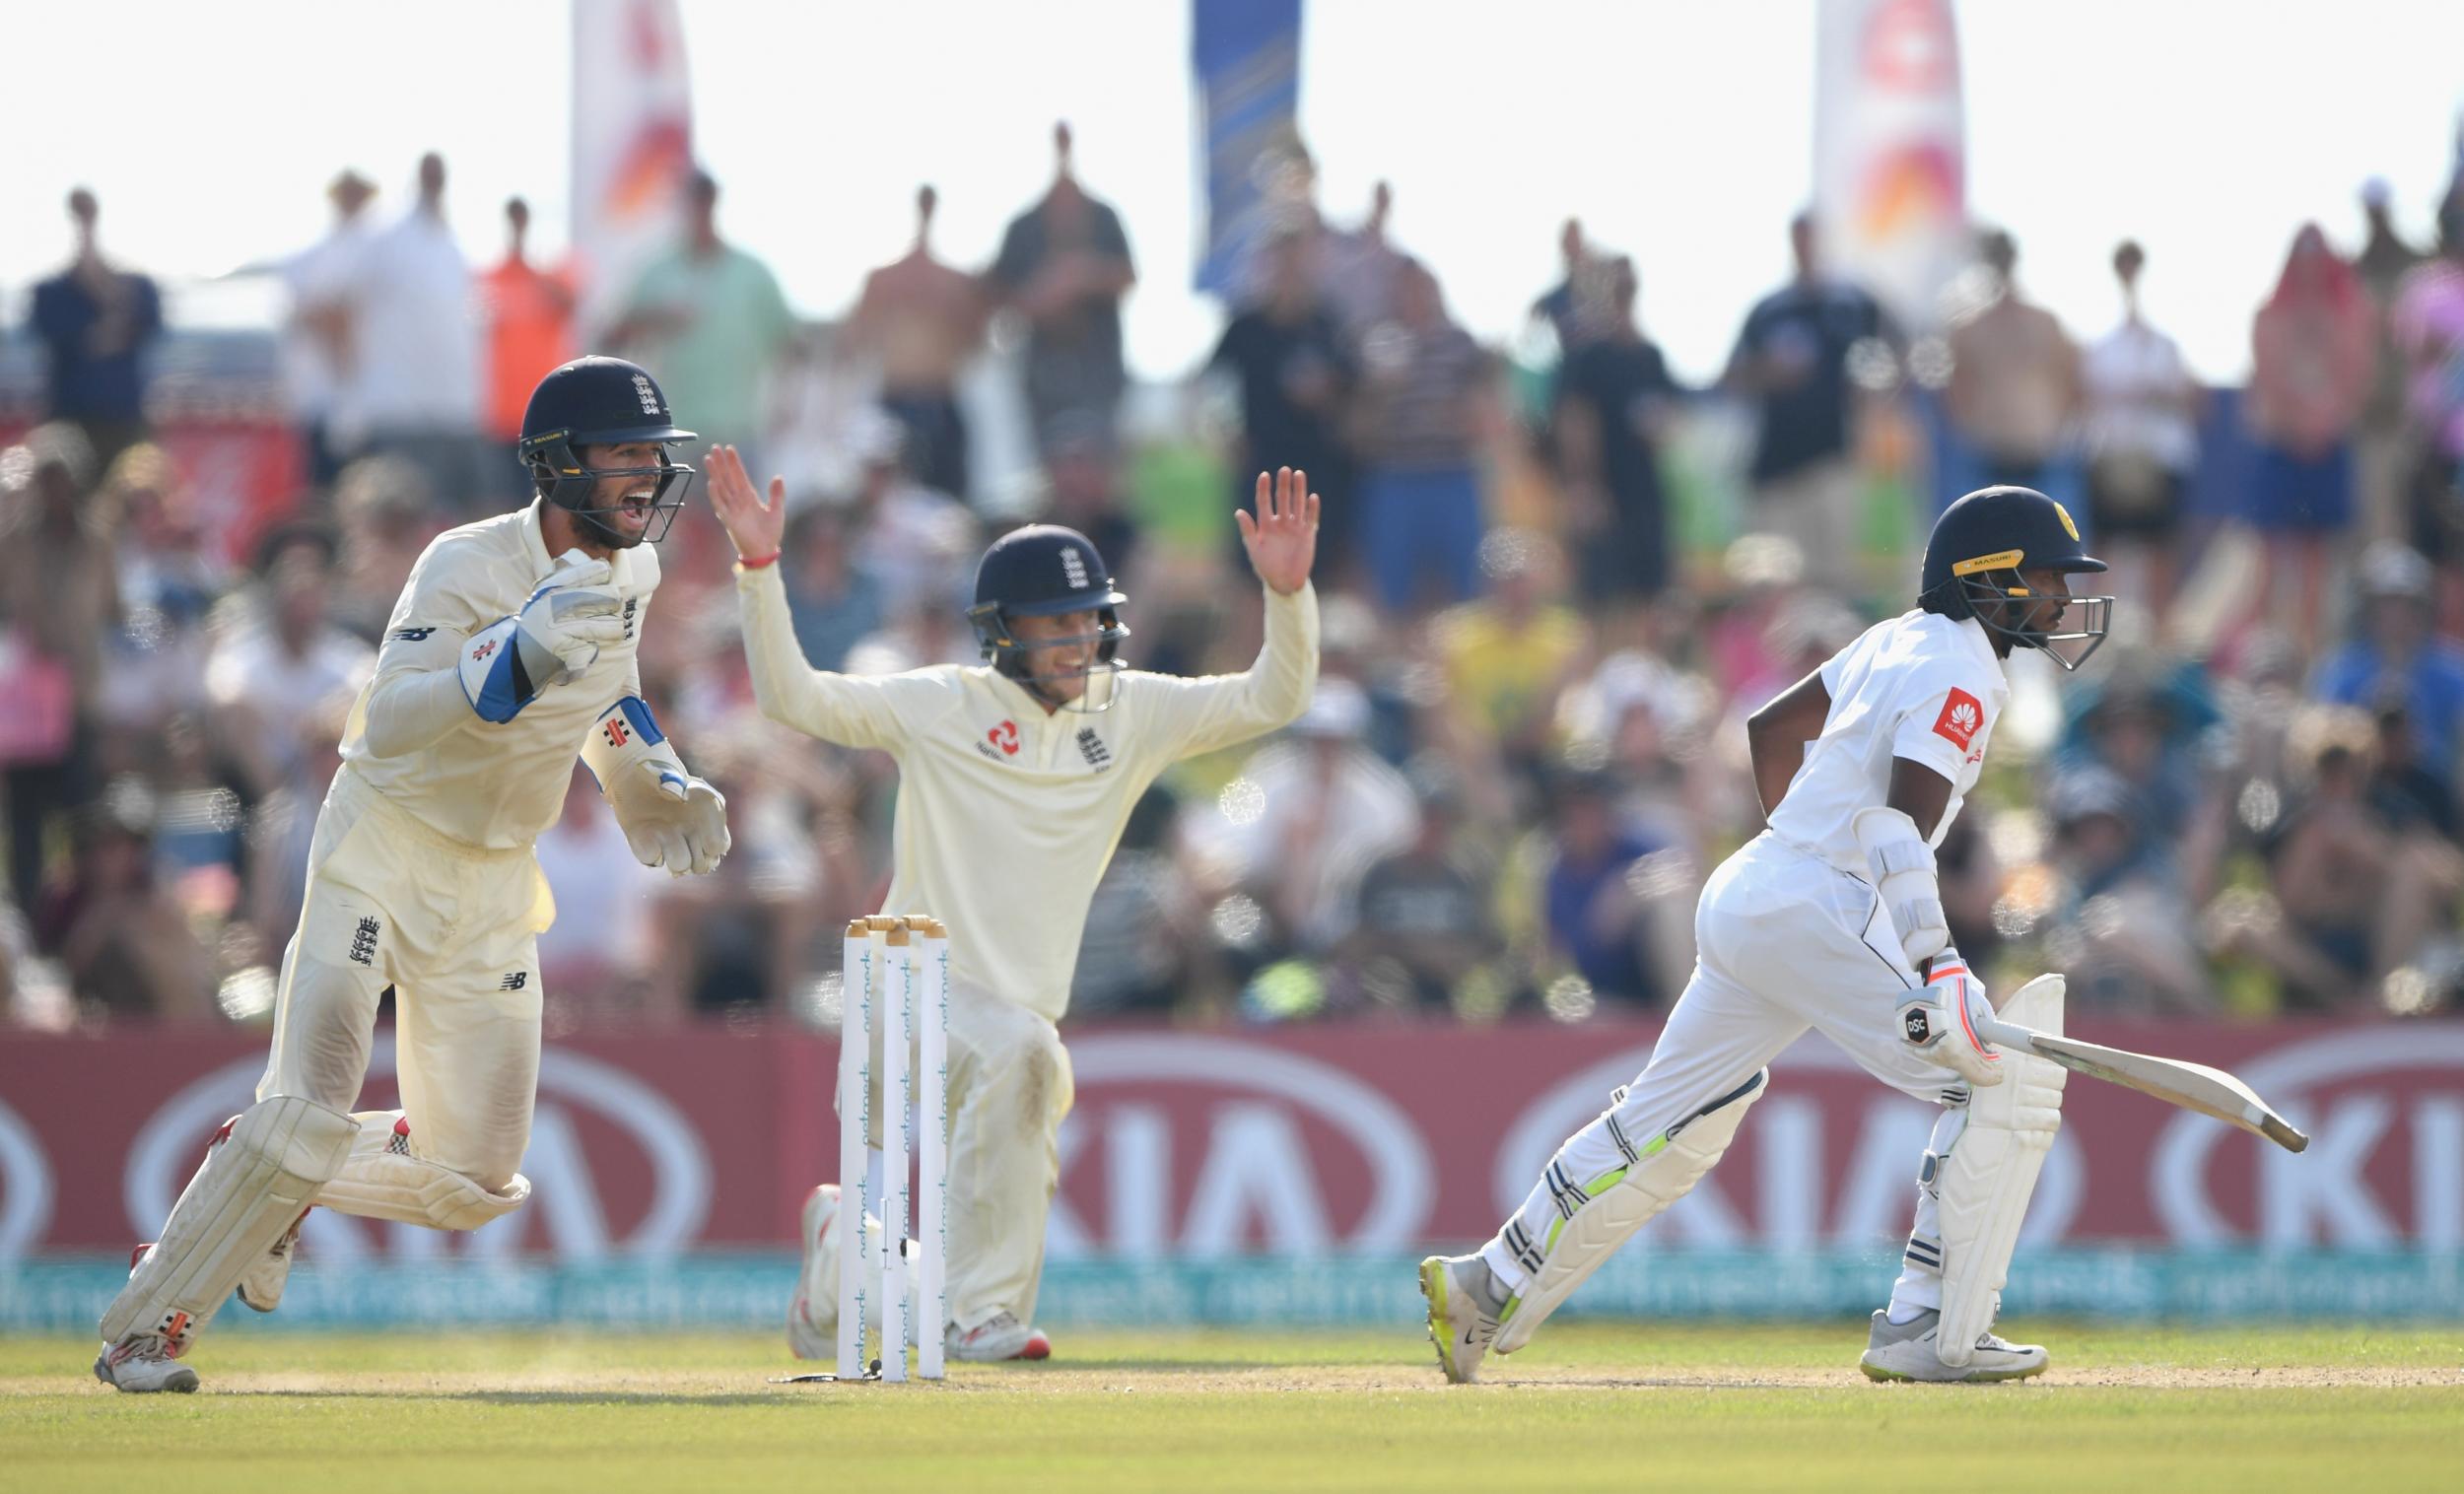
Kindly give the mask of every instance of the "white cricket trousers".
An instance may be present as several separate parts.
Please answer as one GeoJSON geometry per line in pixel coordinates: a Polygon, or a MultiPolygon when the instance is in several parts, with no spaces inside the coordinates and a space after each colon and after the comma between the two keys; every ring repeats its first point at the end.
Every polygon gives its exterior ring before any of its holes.
{"type": "Polygon", "coordinates": [[[399,1112],[361,1113],[362,1144],[389,1145],[500,1192],[517,1173],[530,1130],[540,1051],[541,995],[534,938],[554,920],[554,904],[530,848],[487,850],[443,836],[390,803],[345,767],[337,775],[313,834],[302,918],[283,960],[270,1057],[257,1097],[299,1096],[346,1113],[356,1106],[370,1059],[378,1001],[387,985],[394,987],[399,1112]]]}
{"type": "MultiPolygon", "coordinates": [[[[1928,1103],[1951,1103],[1966,1094],[1957,1073],[1919,1055],[1896,1036],[1895,1008],[1900,995],[1918,983],[1873,885],[1765,833],[1737,851],[1714,872],[1698,903],[1695,923],[1697,963],[1644,1068],[1618,1104],[1566,1141],[1552,1161],[1577,1180],[1600,1177],[1625,1162],[1608,1122],[1611,1113],[1629,1138],[1651,1137],[1735,1091],[1810,1028],[1818,1030],[1881,1081],[1928,1103]]],[[[1544,1173],[1516,1214],[1533,1240],[1542,1238],[1558,1210],[1544,1173]]],[[[1519,1288],[1526,1274],[1501,1233],[1480,1254],[1510,1289],[1519,1288]]],[[[1939,1307],[1939,1273],[1903,1277],[1898,1301],[1939,1307]]],[[[1917,1234],[1936,1240],[1931,1197],[1918,1188],[1917,1234]]]]}
{"type": "MultiPolygon", "coordinates": [[[[1075,1098],[1072,1069],[1054,1023],[1039,1014],[959,982],[949,991],[947,1099],[950,1120],[947,1288],[951,1322],[970,1330],[1006,1309],[1024,1324],[1032,1324],[1039,1290],[1048,1213],[1060,1175],[1059,1130],[1075,1098]]],[[[881,1095],[881,1021],[872,1027],[874,1091],[869,1145],[878,1149],[885,1116],[881,1095]]]]}

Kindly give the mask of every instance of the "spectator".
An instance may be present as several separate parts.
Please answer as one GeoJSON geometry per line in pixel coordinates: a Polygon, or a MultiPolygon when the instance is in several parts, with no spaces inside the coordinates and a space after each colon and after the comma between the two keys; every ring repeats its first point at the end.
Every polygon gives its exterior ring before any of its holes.
{"type": "Polygon", "coordinates": [[[851,540],[851,515],[847,510],[811,504],[789,521],[785,537],[786,566],[783,576],[791,619],[799,645],[812,669],[841,672],[851,648],[879,628],[883,619],[882,581],[870,568],[855,565],[851,540]]]}
{"type": "MultiPolygon", "coordinates": [[[[339,690],[289,723],[290,745],[281,781],[249,809],[246,824],[244,921],[249,964],[277,967],[285,940],[299,924],[317,814],[341,765],[340,744],[355,698],[339,690]]],[[[592,928],[592,937],[605,937],[605,928],[592,928]]],[[[639,865],[628,855],[626,865],[639,865]]]]}
{"type": "Polygon", "coordinates": [[[1435,276],[1415,261],[1407,261],[1398,279],[1395,318],[1371,328],[1361,341],[1362,395],[1358,409],[1363,557],[1378,599],[1390,613],[1404,614],[1434,596],[1445,605],[1468,600],[1478,590],[1476,555],[1484,523],[1476,452],[1488,409],[1490,368],[1483,350],[1448,315],[1435,276]]]}
{"type": "Polygon", "coordinates": [[[336,404],[336,447],[346,454],[396,454],[419,466],[452,511],[468,515],[490,508],[507,487],[506,475],[480,459],[482,355],[470,271],[445,215],[445,165],[431,152],[419,162],[418,201],[398,222],[368,238],[358,254],[337,258],[323,293],[327,309],[347,319],[348,388],[336,404]]]}
{"type": "Polygon", "coordinates": [[[1546,755],[1562,693],[1590,663],[1590,635],[1581,616],[1555,600],[1562,569],[1548,541],[1530,530],[1498,529],[1481,541],[1478,564],[1489,584],[1488,596],[1439,616],[1430,633],[1448,687],[1448,701],[1482,769],[1498,763],[1517,771],[1536,771],[1546,755]]]}
{"type": "Polygon", "coordinates": [[[116,530],[116,581],[122,625],[107,637],[95,706],[103,732],[153,739],[172,714],[201,708],[208,618],[230,576],[200,517],[192,489],[159,446],[143,441],[126,449],[111,467],[91,503],[98,514],[108,515],[116,530]]]}
{"type": "Polygon", "coordinates": [[[2092,770],[2110,775],[2131,796],[2131,852],[2135,864],[2178,887],[2193,905],[2204,902],[2218,882],[2227,829],[2228,805],[2212,781],[2213,748],[2222,719],[2200,663],[2170,661],[2145,651],[2118,650],[2111,668],[2067,695],[2071,717],[2054,759],[2058,771],[2075,774],[2092,770]]]}
{"type": "Polygon", "coordinates": [[[2312,693],[2321,702],[2356,708],[2401,707],[2413,757],[2444,782],[2458,782],[2459,748],[2464,746],[2464,649],[2433,634],[2432,576],[2423,557],[2400,545],[2384,542],[2366,548],[2356,571],[2361,610],[2355,636],[2320,667],[2312,693]]]}
{"type": "Polygon", "coordinates": [[[1183,833],[1199,865],[1258,899],[1283,946],[1318,954],[1336,946],[1348,932],[1360,879],[1370,865],[1410,840],[1416,811],[1408,781],[1361,744],[1371,714],[1368,700],[1356,683],[1335,676],[1322,676],[1311,704],[1286,735],[1255,753],[1216,801],[1184,814],[1183,833]]]}
{"type": "Polygon", "coordinates": [[[1801,214],[1790,224],[1795,279],[1752,307],[1732,355],[1725,382],[1754,405],[1760,423],[1748,474],[1754,490],[1748,516],[1750,529],[1794,538],[1814,581],[1846,594],[1863,578],[1860,534],[1862,485],[1854,459],[1858,393],[1850,373],[1851,354],[1870,347],[1885,350],[1894,334],[1877,301],[1861,289],[1826,277],[1819,264],[1817,232],[1811,214],[1801,214]]]}
{"type": "Polygon", "coordinates": [[[1047,451],[1053,434],[1067,415],[1094,415],[1108,440],[1113,436],[1120,398],[1126,385],[1120,303],[1136,281],[1129,243],[1117,211],[1086,192],[1073,173],[1071,130],[1065,122],[1055,125],[1056,176],[1044,198],[1010,222],[988,280],[1002,306],[1025,318],[1024,392],[1039,453],[1047,451]]]}
{"type": "MultiPolygon", "coordinates": [[[[530,215],[525,199],[515,196],[505,203],[509,244],[504,260],[480,276],[479,291],[486,320],[488,353],[485,435],[499,448],[509,448],[518,440],[529,395],[543,376],[575,356],[572,328],[577,296],[569,274],[539,269],[525,253],[530,215]]],[[[522,475],[510,459],[510,450],[488,452],[491,463],[504,467],[505,490],[517,496],[522,490],[522,475]]]]}
{"type": "Polygon", "coordinates": [[[340,567],[331,611],[332,621],[371,645],[379,645],[393,606],[426,545],[444,525],[425,473],[417,466],[399,456],[364,457],[342,470],[335,487],[334,511],[340,535],[340,567]]]}
{"type": "Polygon", "coordinates": [[[330,531],[304,525],[277,531],[260,550],[258,594],[250,600],[249,612],[216,647],[206,666],[206,690],[214,712],[216,734],[240,765],[254,795],[269,792],[289,776],[297,760],[296,724],[334,695],[356,693],[375,666],[375,649],[327,620],[338,547],[330,531]]]}
{"type": "Polygon", "coordinates": [[[2202,395],[2174,340],[2145,321],[2138,287],[2146,256],[2138,243],[2126,240],[2114,251],[2113,268],[2122,292],[2124,313],[2120,325],[2089,348],[2082,364],[2089,516],[2099,555],[2113,565],[2112,586],[2125,608],[2161,608],[2174,596],[2174,558],[2189,480],[2198,459],[2196,422],[2202,395]]]}
{"type": "Polygon", "coordinates": [[[612,349],[651,369],[676,409],[690,411],[704,441],[744,447],[749,469],[764,470],[756,447],[768,431],[765,379],[796,344],[799,329],[775,277],[761,260],[721,238],[715,224],[720,186],[707,171],[696,170],[687,182],[688,227],[682,243],[642,270],[607,340],[612,349]]]}
{"type": "Polygon", "coordinates": [[[1561,361],[1568,361],[1583,344],[1607,326],[1603,265],[1589,249],[1580,219],[1568,218],[1560,228],[1559,244],[1564,271],[1560,282],[1533,302],[1531,317],[1547,322],[1555,337],[1561,361]]]}
{"type": "Polygon", "coordinates": [[[2398,235],[2392,222],[2390,186],[2383,177],[2372,176],[2361,191],[2366,227],[2364,244],[2353,264],[2371,302],[2373,372],[2370,393],[2362,415],[2359,447],[2359,482],[2366,539],[2399,538],[2403,533],[2404,493],[2413,467],[2405,421],[2405,364],[2392,326],[2402,281],[2426,256],[2398,235]]]}
{"type": "Polygon", "coordinates": [[[2464,884],[2464,861],[2453,847],[2419,829],[2392,826],[2370,801],[2376,730],[2368,714],[2344,707],[2317,707],[2294,726],[2296,761],[2302,768],[2302,794],[2268,847],[2271,887],[2281,917],[2244,931],[2237,950],[2260,955],[2289,985],[2287,1004],[2307,1009],[2354,1009],[2371,1004],[2385,977],[2414,957],[2432,931],[2452,927],[2452,906],[2464,884]]]}
{"type": "Polygon", "coordinates": [[[216,1019],[216,972],[211,954],[190,928],[187,914],[161,883],[154,862],[154,811],[152,795],[138,782],[122,781],[81,817],[69,878],[37,916],[37,943],[60,960],[83,1014],[91,1020],[202,1024],[216,1019]]]}
{"type": "Polygon", "coordinates": [[[2439,214],[2439,256],[2414,268],[2400,283],[2391,327],[2407,372],[2407,410],[2417,462],[2409,488],[2410,529],[2414,545],[2436,567],[2440,577],[2439,615],[2444,633],[2464,632],[2464,486],[2459,486],[2459,471],[2464,469],[2464,191],[2448,197],[2439,214]]]}
{"type": "Polygon", "coordinates": [[[365,176],[347,168],[327,186],[335,220],[323,239],[286,261],[281,269],[291,303],[283,336],[282,367],[292,413],[299,424],[310,483],[322,490],[331,484],[348,456],[342,444],[346,435],[355,441],[362,427],[358,414],[348,403],[359,353],[353,320],[339,294],[347,272],[364,258],[373,231],[364,211],[377,189],[365,176]]]}
{"type": "Polygon", "coordinates": [[[537,857],[559,907],[596,910],[598,917],[565,917],[538,936],[539,979],[551,998],[560,993],[587,1007],[595,1019],[639,1009],[651,957],[658,899],[670,881],[634,858],[624,834],[587,772],[575,772],[559,819],[537,841],[537,857]]]}
{"type": "Polygon", "coordinates": [[[1641,332],[1635,316],[1638,282],[1630,260],[1620,256],[1608,268],[1608,307],[1597,335],[1575,347],[1560,371],[1554,426],[1569,509],[1567,529],[1580,557],[1577,576],[1583,597],[1591,606],[1651,602],[1670,584],[1673,573],[1667,505],[1660,474],[1659,445],[1681,391],[1670,374],[1660,349],[1641,332]]]}
{"type": "Polygon", "coordinates": [[[0,682],[11,704],[5,770],[11,887],[21,908],[33,909],[41,880],[44,842],[55,817],[82,809],[96,791],[97,720],[105,638],[121,617],[107,512],[87,498],[94,472],[92,447],[75,425],[56,422],[36,428],[22,444],[0,453],[0,628],[9,645],[0,651],[0,682]]]}
{"type": "Polygon", "coordinates": [[[2180,883],[2148,857],[2136,822],[2138,797],[2116,774],[2091,766],[2054,780],[2046,800],[2054,831],[2051,861],[2062,878],[2061,910],[2049,934],[2049,952],[2070,983],[2070,994],[2084,1009],[2134,1015],[2202,1013],[2212,1008],[2214,999],[2201,950],[2193,939],[2194,906],[2180,883]]]}
{"type": "Polygon", "coordinates": [[[950,496],[929,489],[913,477],[903,455],[905,430],[898,422],[877,410],[866,410],[850,437],[860,463],[850,518],[856,564],[878,587],[882,614],[893,618],[920,607],[955,613],[964,607],[961,589],[973,580],[966,564],[980,547],[974,514],[950,496]]]}
{"type": "Polygon", "coordinates": [[[882,406],[906,429],[905,456],[912,473],[926,486],[965,501],[971,497],[967,428],[956,393],[958,379],[983,348],[989,311],[983,287],[976,279],[938,260],[929,244],[937,193],[928,183],[917,190],[917,238],[906,256],[869,274],[846,332],[850,354],[878,362],[882,406]]]}
{"type": "Polygon", "coordinates": [[[160,297],[154,282],[142,274],[121,270],[103,258],[98,240],[99,202],[91,191],[80,186],[68,196],[68,210],[76,226],[76,251],[68,268],[34,287],[30,331],[46,348],[48,417],[77,425],[93,447],[99,464],[107,465],[124,449],[144,438],[148,347],[164,330],[160,297]]]}
{"type": "MultiPolygon", "coordinates": [[[[1275,235],[1262,249],[1264,280],[1259,298],[1232,316],[1209,360],[1208,369],[1227,372],[1237,377],[1242,411],[1241,445],[1228,467],[1243,475],[1286,466],[1304,471],[1323,498],[1317,574],[1341,578],[1352,560],[1359,497],[1348,474],[1348,455],[1341,441],[1341,420],[1358,374],[1337,321],[1320,300],[1311,262],[1313,239],[1294,230],[1275,235]]],[[[1246,478],[1234,483],[1235,507],[1245,498],[1246,478]]]]}
{"type": "Polygon", "coordinates": [[[1447,1017],[1474,1003],[1470,985],[1485,970],[1496,981],[1494,966],[1501,952],[1486,887],[1493,870],[1467,849],[1461,830],[1465,808],[1460,786],[1445,769],[1429,768],[1415,772],[1418,827],[1409,843],[1373,863],[1361,876],[1352,930],[1342,944],[1341,961],[1370,1006],[1447,1017]]]}
{"type": "Polygon", "coordinates": [[[1120,842],[1092,898],[1071,986],[1068,1012],[1070,1021],[1116,1016],[1161,1016],[1171,1014],[1189,991],[1193,952],[1204,946],[1194,915],[1195,899],[1185,871],[1170,849],[1170,831],[1180,804],[1167,785],[1158,781],[1132,807],[1120,842]]]}
{"type": "Polygon", "coordinates": [[[1555,959],[1578,973],[1597,998],[1656,1006],[1663,996],[1647,945],[1646,878],[1637,874],[1643,860],[1661,848],[1619,820],[1615,782],[1605,774],[1574,770],[1562,772],[1552,786],[1552,820],[1546,838],[1543,895],[1548,944],[1555,959]]]}
{"type": "Polygon", "coordinates": [[[1375,326],[1395,317],[1399,287],[1408,259],[1391,244],[1386,232],[1394,201],[1391,183],[1380,179],[1373,186],[1369,211],[1359,230],[1325,232],[1318,244],[1318,274],[1322,300],[1355,343],[1375,326]]]}
{"type": "Polygon", "coordinates": [[[2081,374],[2078,350],[2052,313],[2026,301],[2016,284],[2017,246],[2010,234],[1996,230],[1983,235],[1979,248],[1989,287],[1986,302],[1954,323],[1948,337],[1953,366],[1944,398],[1951,425],[1981,465],[1978,482],[1957,484],[1957,490],[2004,483],[2064,495],[2054,463],[2081,403],[2081,374]]]}
{"type": "Polygon", "coordinates": [[[2294,642],[2304,657],[2316,657],[2329,540],[2342,534],[2352,522],[2352,440],[2369,393],[2371,307],[2353,269],[2333,252],[2315,224],[2300,229],[2276,290],[2254,319],[2250,422],[2259,444],[2246,514],[2268,543],[2253,602],[2277,617],[2274,581],[2284,560],[2291,558],[2297,577],[2297,598],[2291,614],[2294,642]]]}

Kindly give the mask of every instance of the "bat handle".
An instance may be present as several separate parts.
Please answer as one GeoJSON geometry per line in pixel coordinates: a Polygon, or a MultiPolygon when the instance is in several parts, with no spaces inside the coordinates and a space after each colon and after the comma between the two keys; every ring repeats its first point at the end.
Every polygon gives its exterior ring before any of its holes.
{"type": "Polygon", "coordinates": [[[1997,1016],[1976,1019],[1973,1025],[1978,1035],[1997,1048],[2016,1051],[2033,1055],[2037,1053],[2032,1040],[2037,1035],[2030,1029],[2004,1020],[1997,1016]]]}

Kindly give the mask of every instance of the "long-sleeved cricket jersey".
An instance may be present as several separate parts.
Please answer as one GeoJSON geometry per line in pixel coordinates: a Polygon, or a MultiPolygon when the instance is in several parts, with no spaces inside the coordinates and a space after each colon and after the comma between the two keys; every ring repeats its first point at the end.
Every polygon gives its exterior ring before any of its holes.
{"type": "Polygon", "coordinates": [[[556,566],[546,549],[535,506],[448,530],[423,552],[392,613],[375,674],[354,705],[343,735],[343,770],[445,836],[479,847],[502,849],[530,845],[558,816],[582,743],[599,716],[618,699],[641,692],[636,654],[640,630],[660,575],[655,549],[645,545],[614,554],[609,584],[623,597],[624,638],[601,651],[582,677],[546,689],[511,720],[492,724],[471,710],[455,665],[471,635],[519,610],[556,566]]]}
{"type": "Polygon", "coordinates": [[[739,598],[754,688],[764,715],[833,743],[890,751],[902,771],[894,823],[894,878],[884,907],[895,913],[928,915],[950,925],[952,976],[1058,1022],[1064,1010],[1089,902],[1135,803],[1156,777],[1173,762],[1274,730],[1296,718],[1311,698],[1318,668],[1318,613],[1314,589],[1266,596],[1265,645],[1251,668],[1242,674],[1195,679],[1125,670],[1108,712],[1048,711],[1022,685],[987,666],[937,666],[885,677],[853,677],[810,669],[796,644],[778,567],[738,572],[739,598]]]}

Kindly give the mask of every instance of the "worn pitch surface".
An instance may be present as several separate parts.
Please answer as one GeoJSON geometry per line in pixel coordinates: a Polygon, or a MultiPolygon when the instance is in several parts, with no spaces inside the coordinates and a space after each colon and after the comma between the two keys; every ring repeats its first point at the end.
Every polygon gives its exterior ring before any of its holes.
{"type": "Polygon", "coordinates": [[[1997,1388],[1875,1386],[1855,1373],[1863,1324],[1717,1327],[1565,1323],[1472,1388],[1445,1387],[1417,1334],[1081,1330],[1057,1335],[1057,1359],[1043,1366],[958,1367],[943,1385],[772,1385],[795,1368],[774,1336],[232,1333],[211,1340],[195,1358],[206,1388],[196,1395],[121,1396],[89,1376],[93,1345],[59,1338],[0,1341],[0,1490],[170,1487],[196,1491],[573,1489],[816,1490],[861,1476],[900,1489],[1343,1490],[1482,1488],[2035,1489],[2302,1490],[2453,1486],[2464,1430],[2464,1324],[2200,1329],[2013,1324],[2005,1331],[2048,1342],[2056,1367],[2040,1381],[1997,1388]]]}

